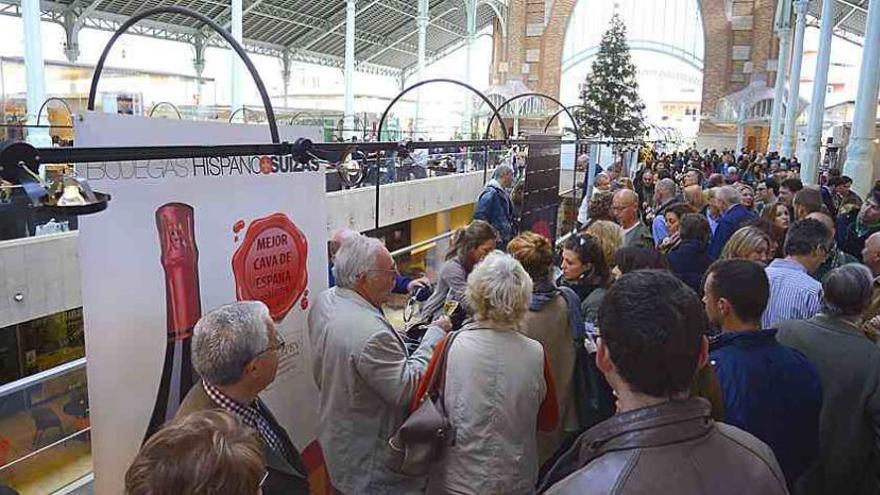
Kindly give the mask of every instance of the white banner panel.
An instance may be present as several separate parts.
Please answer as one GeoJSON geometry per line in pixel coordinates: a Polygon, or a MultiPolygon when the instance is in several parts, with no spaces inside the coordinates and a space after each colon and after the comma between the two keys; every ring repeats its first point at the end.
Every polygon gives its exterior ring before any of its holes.
{"type": "MultiPolygon", "coordinates": [[[[317,445],[317,392],[311,375],[306,324],[308,301],[327,287],[326,212],[324,172],[295,164],[289,156],[214,157],[209,158],[80,164],[76,167],[95,189],[113,195],[107,211],[81,218],[79,235],[96,494],[122,494],[124,473],[140,447],[152,417],[165,418],[164,410],[154,414],[161,381],[170,393],[168,416],[176,408],[175,383],[187,383],[185,360],[192,325],[199,315],[238,299],[260,299],[268,304],[286,345],[275,382],[262,396],[303,454],[307,465],[321,459],[317,445]]],[[[267,127],[153,119],[105,114],[87,114],[76,125],[77,147],[107,146],[256,144],[270,142],[267,127]]],[[[294,129],[285,127],[283,141],[295,140],[294,129]]],[[[303,137],[321,140],[314,128],[297,128],[312,131],[303,137]]]]}

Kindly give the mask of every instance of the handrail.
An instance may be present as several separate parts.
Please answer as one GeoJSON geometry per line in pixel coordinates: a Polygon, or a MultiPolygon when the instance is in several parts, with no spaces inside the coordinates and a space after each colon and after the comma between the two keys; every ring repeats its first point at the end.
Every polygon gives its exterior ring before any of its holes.
{"type": "Polygon", "coordinates": [[[455,231],[448,231],[444,233],[426,240],[401,248],[390,253],[393,258],[413,251],[422,247],[424,247],[436,242],[452,236],[455,231]]]}
{"type": "Polygon", "coordinates": [[[79,430],[52,443],[42,447],[0,467],[0,471],[5,470],[13,466],[25,461],[64,443],[85,433],[90,432],[91,428],[90,426],[80,430],[79,430]]]}
{"type": "Polygon", "coordinates": [[[24,390],[32,386],[79,369],[86,367],[86,358],[83,357],[46,370],[0,386],[0,399],[14,393],[24,390]]]}

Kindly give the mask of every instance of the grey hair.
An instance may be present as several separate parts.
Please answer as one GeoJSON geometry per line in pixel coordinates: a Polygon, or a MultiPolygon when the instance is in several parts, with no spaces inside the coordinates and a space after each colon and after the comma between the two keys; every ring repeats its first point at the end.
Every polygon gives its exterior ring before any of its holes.
{"type": "Polygon", "coordinates": [[[468,303],[474,309],[478,319],[514,326],[518,324],[528,309],[533,287],[532,279],[517,260],[508,254],[495,250],[474,268],[467,280],[466,298],[468,303]]]}
{"type": "Polygon", "coordinates": [[[379,254],[386,249],[380,240],[361,235],[357,235],[350,238],[341,246],[335,257],[333,270],[337,285],[343,288],[354,289],[358,279],[369,271],[375,268],[379,254]]]}
{"type": "Polygon", "coordinates": [[[668,178],[663,178],[665,179],[660,180],[656,187],[658,191],[662,191],[670,196],[674,196],[676,192],[677,188],[676,184],[672,179],[668,178]]]}
{"type": "Polygon", "coordinates": [[[496,168],[493,173],[493,179],[497,180],[507,173],[513,173],[514,171],[512,166],[506,163],[500,163],[496,168]]]}
{"type": "Polygon", "coordinates": [[[192,341],[192,360],[195,369],[204,380],[213,385],[226,385],[238,382],[241,378],[246,364],[260,353],[266,351],[269,345],[268,324],[271,320],[269,311],[264,303],[257,301],[242,301],[221,306],[201,317],[195,326],[192,341]]]}
{"type": "Polygon", "coordinates": [[[845,316],[849,317],[861,315],[870,304],[873,293],[873,279],[871,271],[865,266],[857,263],[851,263],[832,270],[826,275],[823,281],[824,298],[822,305],[822,312],[830,316],[845,316]]]}
{"type": "Polygon", "coordinates": [[[717,199],[728,205],[734,205],[741,204],[742,200],[742,195],[739,190],[732,186],[723,186],[718,189],[716,195],[717,199]]]}

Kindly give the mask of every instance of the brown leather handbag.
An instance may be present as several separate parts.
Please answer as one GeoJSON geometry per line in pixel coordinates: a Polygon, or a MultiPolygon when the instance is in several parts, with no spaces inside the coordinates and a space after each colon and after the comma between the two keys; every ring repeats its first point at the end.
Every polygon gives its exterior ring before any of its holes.
{"type": "Polygon", "coordinates": [[[450,423],[446,412],[443,399],[445,386],[446,369],[448,354],[455,338],[461,332],[457,331],[449,334],[438,362],[429,380],[426,392],[416,410],[412,412],[389,441],[392,454],[389,467],[394,471],[405,475],[418,477],[427,475],[432,464],[441,458],[447,446],[453,443],[455,436],[454,429],[450,423]]]}

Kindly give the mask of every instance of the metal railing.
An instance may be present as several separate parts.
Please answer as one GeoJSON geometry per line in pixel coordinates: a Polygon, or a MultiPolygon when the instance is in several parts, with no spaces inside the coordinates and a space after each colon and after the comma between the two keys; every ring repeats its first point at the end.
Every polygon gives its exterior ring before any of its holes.
{"type": "Polygon", "coordinates": [[[8,383],[0,386],[0,400],[7,396],[45,382],[73,371],[86,367],[86,358],[83,357],[35,374],[8,383]]]}

